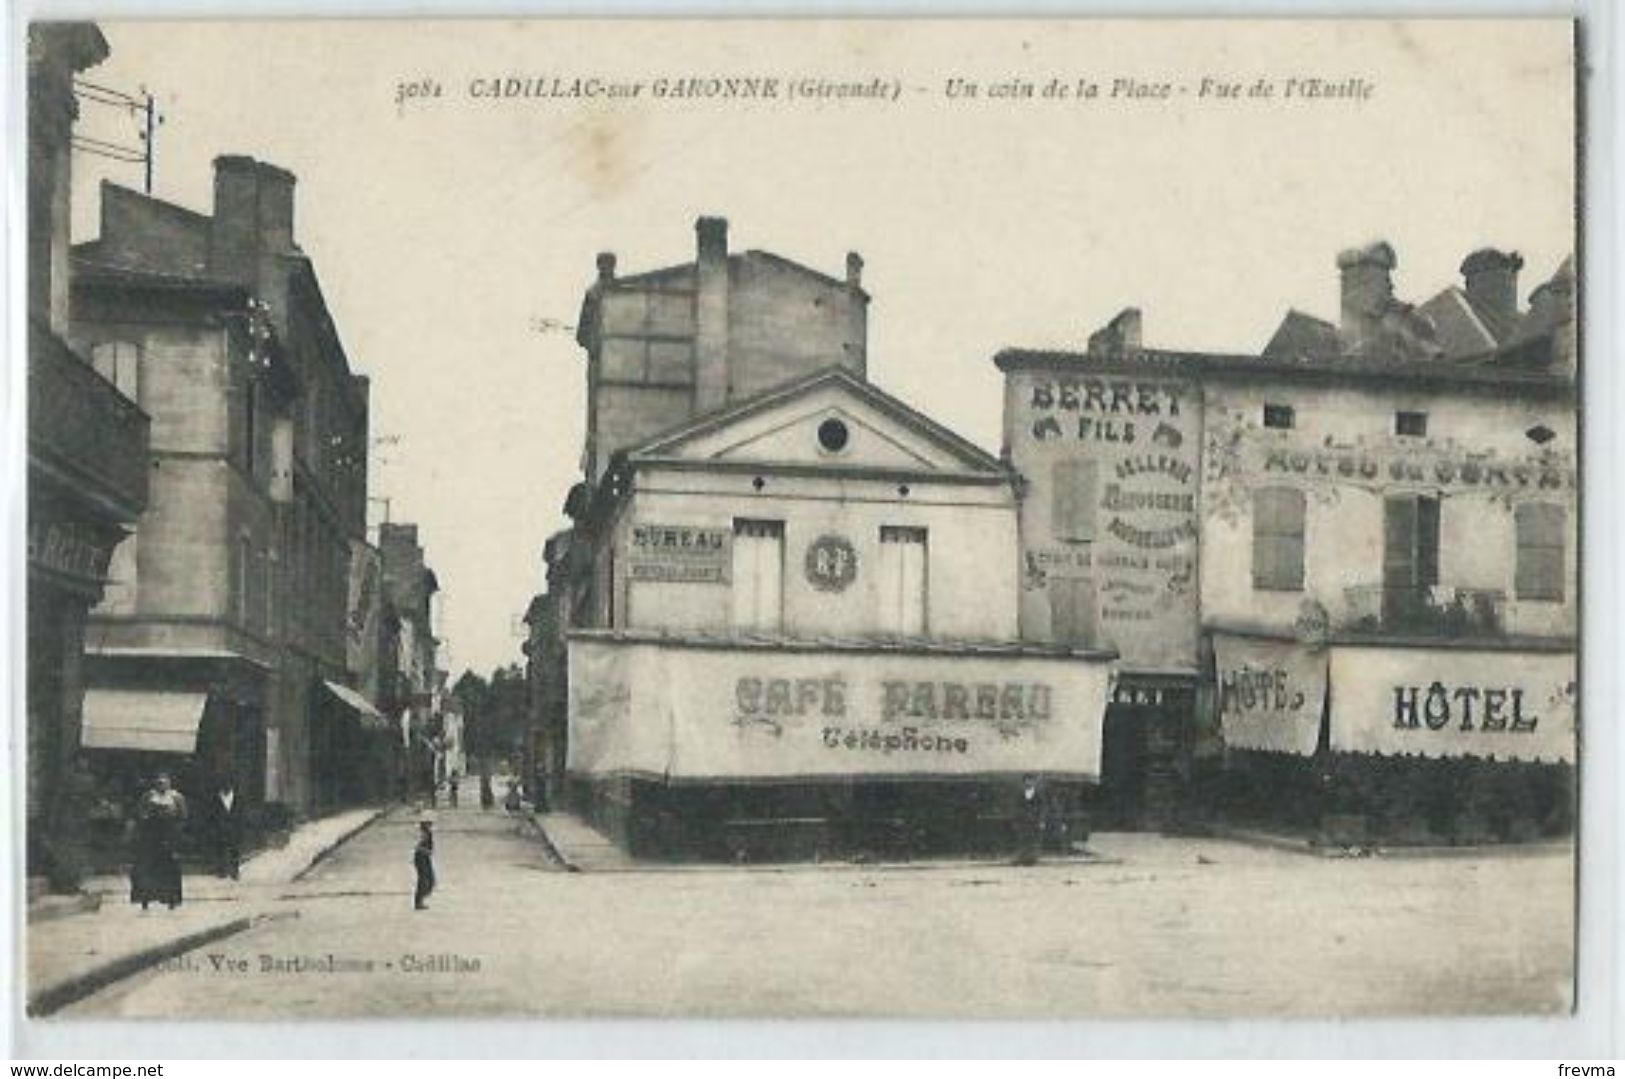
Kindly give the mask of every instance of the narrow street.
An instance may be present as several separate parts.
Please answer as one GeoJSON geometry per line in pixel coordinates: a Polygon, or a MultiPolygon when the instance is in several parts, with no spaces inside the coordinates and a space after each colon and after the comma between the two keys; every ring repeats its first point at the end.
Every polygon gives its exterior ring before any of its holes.
{"type": "Polygon", "coordinates": [[[1565,899],[1573,861],[1563,850],[1383,859],[1324,859],[1224,842],[1119,834],[1097,837],[1101,861],[1020,868],[996,866],[704,868],[597,874],[561,872],[529,825],[498,812],[441,809],[436,813],[438,889],[424,913],[411,909],[414,816],[402,812],[380,820],[262,905],[284,916],[103,991],[61,1013],[62,1017],[319,1018],[420,1015],[1109,1017],[1169,1015],[1418,1015],[1560,1011],[1567,1007],[1572,919],[1565,899]]]}

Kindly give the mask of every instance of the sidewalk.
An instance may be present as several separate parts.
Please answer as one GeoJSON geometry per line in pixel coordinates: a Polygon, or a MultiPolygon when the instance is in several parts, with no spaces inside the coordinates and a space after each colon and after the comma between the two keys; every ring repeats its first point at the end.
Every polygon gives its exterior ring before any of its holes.
{"type": "Polygon", "coordinates": [[[27,930],[28,1012],[35,1016],[43,1016],[161,961],[247,929],[272,914],[278,888],[296,880],[329,853],[389,809],[373,807],[342,812],[297,827],[285,846],[260,851],[244,864],[239,881],[189,873],[184,882],[185,903],[173,912],[158,905],[146,911],[124,901],[128,886],[122,877],[96,877],[86,882],[86,891],[102,898],[100,909],[30,922],[27,930]]]}
{"type": "Polygon", "coordinates": [[[534,819],[554,853],[571,872],[607,872],[633,870],[645,868],[628,854],[614,845],[611,840],[579,817],[562,811],[535,815],[534,819]]]}
{"type": "MultiPolygon", "coordinates": [[[[589,873],[620,872],[782,872],[843,870],[896,871],[1011,865],[1010,857],[923,857],[905,861],[887,860],[859,861],[771,861],[751,863],[640,861],[615,845],[610,839],[574,813],[556,812],[532,816],[551,849],[569,871],[589,873]]],[[[1093,848],[1089,853],[1044,855],[1040,865],[1061,865],[1120,864],[1120,857],[1093,848]]]]}

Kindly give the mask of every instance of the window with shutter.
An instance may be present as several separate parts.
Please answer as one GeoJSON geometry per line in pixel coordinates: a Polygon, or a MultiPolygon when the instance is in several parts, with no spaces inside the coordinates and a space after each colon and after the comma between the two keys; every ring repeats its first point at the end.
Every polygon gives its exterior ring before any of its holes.
{"type": "Polygon", "coordinates": [[[1515,595],[1517,599],[1562,602],[1565,596],[1566,509],[1560,505],[1541,503],[1524,503],[1517,507],[1515,513],[1516,540],[1515,595]]]}
{"type": "Polygon", "coordinates": [[[1253,585],[1258,590],[1301,591],[1304,583],[1304,546],[1305,498],[1302,491],[1291,488],[1263,488],[1254,493],[1253,516],[1253,585]]]}
{"type": "Polygon", "coordinates": [[[1084,579],[1052,578],[1048,587],[1052,636],[1057,643],[1085,645],[1096,643],[1096,594],[1093,581],[1084,579]]]}
{"type": "Polygon", "coordinates": [[[1092,542],[1095,538],[1095,519],[1098,502],[1098,463],[1093,461],[1066,460],[1054,462],[1051,471],[1052,493],[1052,529],[1056,540],[1067,542],[1092,542]]]}
{"type": "Polygon", "coordinates": [[[1425,616],[1432,603],[1430,588],[1439,583],[1440,501],[1434,497],[1404,495],[1388,497],[1384,503],[1383,614],[1384,621],[1395,622],[1425,616]]]}
{"type": "Polygon", "coordinates": [[[732,592],[732,626],[738,630],[778,633],[782,625],[783,563],[783,521],[736,519],[734,525],[732,592]]]}
{"type": "Polygon", "coordinates": [[[881,631],[887,634],[918,637],[927,634],[927,531],[921,528],[883,526],[880,531],[880,550],[877,570],[881,631]]]}

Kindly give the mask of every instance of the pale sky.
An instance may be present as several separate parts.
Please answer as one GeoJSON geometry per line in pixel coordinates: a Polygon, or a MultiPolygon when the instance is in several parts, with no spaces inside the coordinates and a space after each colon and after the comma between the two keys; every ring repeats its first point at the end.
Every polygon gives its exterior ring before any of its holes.
{"type": "MultiPolygon", "coordinates": [[[[442,627],[453,673],[521,660],[518,616],[542,585],[540,551],[578,474],[585,402],[583,355],[570,333],[598,251],[615,250],[624,274],[692,259],[696,216],[727,216],[732,249],[763,248],[839,277],[848,249],[863,253],[870,309],[870,378],[993,452],[998,449],[1001,384],[990,357],[1008,345],[1082,348],[1088,334],[1124,306],[1141,306],[1149,345],[1256,352],[1289,306],[1336,319],[1336,251],[1383,237],[1398,250],[1398,293],[1415,302],[1454,282],[1464,254],[1489,244],[1524,254],[1523,298],[1573,249],[1573,77],[1568,23],[1177,23],[551,23],[103,23],[114,55],[87,76],[120,89],[152,88],[167,119],[159,135],[156,196],[208,213],[215,155],[245,153],[297,174],[296,240],[313,259],[354,370],[372,376],[374,438],[372,494],[389,498],[391,519],[416,521],[444,591],[442,627]],[[897,81],[899,100],[723,102],[659,100],[474,100],[469,80],[504,76],[652,80],[725,74],[897,81]],[[1085,101],[944,98],[953,76],[984,83],[1094,80],[1103,96],[1085,101]],[[1364,79],[1374,90],[1365,102],[1281,99],[1287,78],[1364,79]],[[1266,77],[1278,87],[1275,100],[1200,98],[1202,76],[1244,84],[1266,77]],[[1114,78],[1188,85],[1168,99],[1109,97],[1114,78]],[[397,108],[398,82],[433,77],[442,97],[397,108]]],[[[76,156],[75,239],[95,237],[97,180],[140,186],[140,168],[76,156]]],[[[132,130],[89,106],[80,130],[105,138],[132,130]]]]}

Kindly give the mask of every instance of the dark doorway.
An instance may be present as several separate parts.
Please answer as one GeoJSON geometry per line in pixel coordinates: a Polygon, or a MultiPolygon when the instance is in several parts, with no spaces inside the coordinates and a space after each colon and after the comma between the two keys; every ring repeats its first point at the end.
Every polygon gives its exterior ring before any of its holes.
{"type": "Polygon", "coordinates": [[[1099,830],[1134,830],[1141,826],[1145,813],[1146,780],[1148,771],[1148,726],[1154,719],[1154,709],[1144,705],[1110,704],[1106,711],[1103,730],[1101,783],[1097,793],[1093,824],[1099,830]]]}

